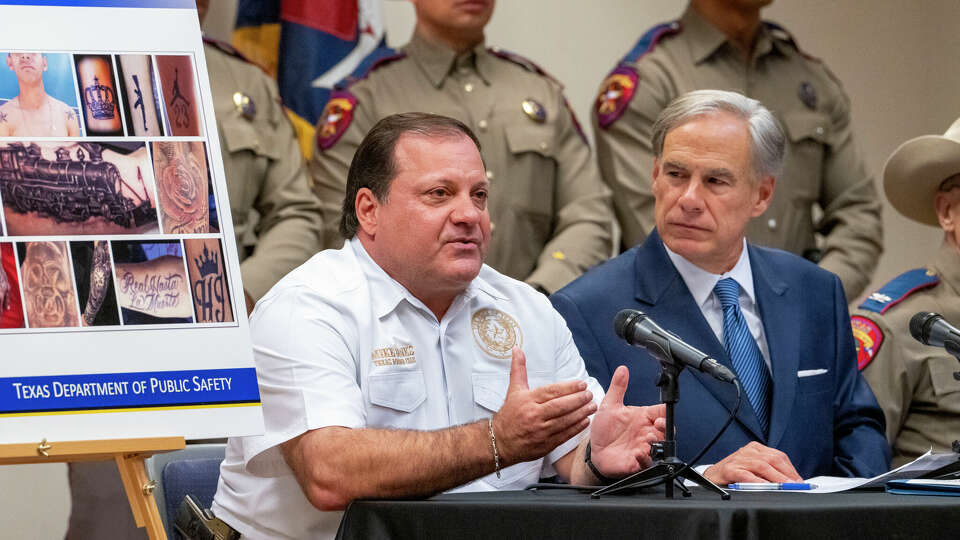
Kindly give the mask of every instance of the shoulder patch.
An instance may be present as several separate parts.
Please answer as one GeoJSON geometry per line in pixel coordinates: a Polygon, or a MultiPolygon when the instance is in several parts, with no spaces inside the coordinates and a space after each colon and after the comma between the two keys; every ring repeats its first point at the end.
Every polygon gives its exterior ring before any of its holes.
{"type": "Polygon", "coordinates": [[[518,54],[496,47],[491,47],[487,49],[493,56],[509,61],[522,67],[528,71],[538,74],[552,81],[562,87],[562,83],[534,62],[518,54]]]}
{"type": "Polygon", "coordinates": [[[346,90],[350,86],[363,79],[376,70],[395,61],[402,59],[406,57],[406,53],[387,47],[378,47],[361,60],[355,69],[351,74],[340,81],[334,86],[334,90],[346,90]]]}
{"type": "Polygon", "coordinates": [[[317,144],[320,150],[326,150],[332,147],[339,139],[347,129],[352,121],[354,109],[357,102],[355,97],[348,90],[335,90],[331,95],[320,116],[320,125],[316,132],[317,144]]]}
{"type": "Polygon", "coordinates": [[[858,369],[862,371],[875,357],[879,351],[885,337],[883,333],[877,324],[868,318],[860,316],[851,316],[851,322],[852,332],[856,342],[858,369]]]}
{"type": "Polygon", "coordinates": [[[681,26],[678,21],[658,25],[645,32],[602,83],[594,104],[597,114],[598,123],[601,128],[606,128],[617,120],[622,115],[632,98],[639,79],[639,74],[633,64],[645,55],[654,49],[658,42],[666,36],[681,32],[681,26]]]}
{"type": "Polygon", "coordinates": [[[882,314],[917,291],[935,286],[940,282],[940,277],[924,268],[918,268],[903,273],[892,280],[871,295],[858,308],[882,314]]]}

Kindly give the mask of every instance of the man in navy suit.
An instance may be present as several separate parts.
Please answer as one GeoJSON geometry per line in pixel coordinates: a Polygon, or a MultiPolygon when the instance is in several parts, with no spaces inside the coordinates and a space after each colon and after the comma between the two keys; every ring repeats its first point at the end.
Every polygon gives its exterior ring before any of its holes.
{"type": "MultiPolygon", "coordinates": [[[[771,113],[757,101],[732,92],[705,90],[681,95],[660,114],[652,134],[655,156],[652,187],[655,198],[655,231],[640,245],[591,271],[550,297],[566,320],[590,373],[606,385],[618,365],[627,364],[632,377],[624,402],[642,406],[660,401],[656,383],[660,366],[645,350],[632,347],[615,335],[612,322],[621,309],[641,310],[660,325],[735,371],[744,385],[744,395],[737,419],[700,461],[700,471],[714,483],[749,482],[788,482],[819,475],[870,477],[887,471],[891,454],[884,436],[884,415],[858,370],[844,292],[838,277],[797,256],[748,244],[744,235],[748,221],[761,215],[770,203],[784,153],[785,136],[771,113]]],[[[736,387],[690,369],[680,375],[676,420],[679,457],[688,462],[719,431],[736,402],[736,387]]]]}

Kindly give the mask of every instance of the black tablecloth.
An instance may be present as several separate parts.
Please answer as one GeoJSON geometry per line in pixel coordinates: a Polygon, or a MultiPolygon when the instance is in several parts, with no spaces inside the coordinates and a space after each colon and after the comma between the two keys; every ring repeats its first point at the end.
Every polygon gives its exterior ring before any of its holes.
{"type": "Polygon", "coordinates": [[[337,538],[346,540],[391,538],[456,539],[565,539],[638,538],[759,539],[764,538],[809,540],[822,538],[879,539],[960,539],[960,497],[901,496],[872,491],[819,494],[780,492],[734,492],[730,501],[721,501],[717,496],[695,488],[692,498],[665,499],[662,489],[631,495],[613,495],[594,500],[587,494],[570,491],[544,490],[538,491],[447,494],[420,501],[372,500],[356,501],[346,510],[337,538]]]}

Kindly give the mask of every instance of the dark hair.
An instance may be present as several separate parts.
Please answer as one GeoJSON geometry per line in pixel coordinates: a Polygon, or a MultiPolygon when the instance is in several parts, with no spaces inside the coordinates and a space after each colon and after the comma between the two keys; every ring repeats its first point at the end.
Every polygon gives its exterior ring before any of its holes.
{"type": "Polygon", "coordinates": [[[346,239],[353,238],[359,227],[355,205],[356,195],[361,188],[369,188],[379,202],[386,203],[391,182],[397,174],[395,160],[395,148],[402,135],[410,133],[427,137],[447,137],[466,136],[474,143],[480,152],[481,144],[470,128],[458,120],[435,114],[413,112],[390,115],[382,119],[369,131],[360,144],[352,160],[347,177],[347,183],[339,229],[340,234],[346,239]]]}

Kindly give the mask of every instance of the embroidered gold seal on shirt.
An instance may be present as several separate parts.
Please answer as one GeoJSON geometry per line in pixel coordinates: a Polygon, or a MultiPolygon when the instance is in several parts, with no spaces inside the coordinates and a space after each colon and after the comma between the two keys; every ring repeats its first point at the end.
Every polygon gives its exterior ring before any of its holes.
{"type": "Polygon", "coordinates": [[[485,308],[475,312],[472,316],[471,324],[474,338],[479,347],[492,356],[499,358],[511,358],[513,346],[522,346],[522,334],[518,324],[514,318],[503,312],[495,309],[485,308]]]}

